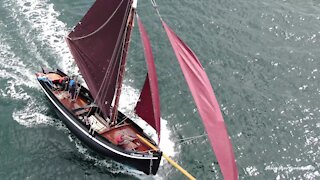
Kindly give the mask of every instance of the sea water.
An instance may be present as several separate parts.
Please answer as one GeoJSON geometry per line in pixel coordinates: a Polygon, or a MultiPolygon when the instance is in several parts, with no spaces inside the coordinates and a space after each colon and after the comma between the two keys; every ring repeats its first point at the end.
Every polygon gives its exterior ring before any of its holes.
{"type": "MultiPolygon", "coordinates": [[[[306,179],[311,180],[320,178],[320,105],[319,101],[320,93],[319,73],[320,63],[320,3],[314,0],[298,1],[277,0],[263,1],[226,0],[228,1],[210,0],[195,1],[191,0],[163,0],[157,1],[160,13],[163,19],[193,50],[199,58],[208,75],[220,105],[235,153],[240,179],[306,179]]],[[[67,34],[82,17],[92,4],[93,0],[68,1],[64,0],[1,0],[0,7],[0,110],[0,179],[186,179],[183,175],[163,160],[156,176],[149,176],[97,154],[80,142],[65,126],[56,115],[37,82],[34,73],[40,70],[40,67],[59,68],[70,74],[79,74],[64,39],[67,34]]],[[[198,179],[223,179],[217,161],[206,136],[202,136],[205,132],[192,98],[158,17],[149,1],[139,1],[137,11],[145,25],[151,39],[157,70],[161,102],[162,131],[160,148],[198,179]],[[190,141],[183,141],[185,138],[198,137],[190,141]]],[[[120,104],[123,112],[131,116],[146,74],[144,57],[137,27],[133,30],[126,71],[123,94],[120,104]]]]}

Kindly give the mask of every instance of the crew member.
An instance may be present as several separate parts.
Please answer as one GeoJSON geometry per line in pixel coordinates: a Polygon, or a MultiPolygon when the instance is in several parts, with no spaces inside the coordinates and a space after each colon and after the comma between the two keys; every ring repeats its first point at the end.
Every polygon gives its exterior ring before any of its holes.
{"type": "Polygon", "coordinates": [[[69,82],[69,89],[71,101],[75,101],[75,97],[76,87],[76,82],[73,77],[72,77],[69,82]]]}

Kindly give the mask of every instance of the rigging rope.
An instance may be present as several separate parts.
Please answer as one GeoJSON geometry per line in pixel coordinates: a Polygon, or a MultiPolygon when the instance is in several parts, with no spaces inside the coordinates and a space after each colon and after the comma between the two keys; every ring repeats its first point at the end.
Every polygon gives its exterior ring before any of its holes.
{"type": "MultiPolygon", "coordinates": [[[[110,74],[113,74],[116,68],[117,63],[116,63],[115,59],[116,59],[121,51],[118,51],[118,53],[116,47],[113,52],[110,61],[111,62],[109,66],[108,67],[102,82],[95,98],[94,99],[94,103],[96,103],[98,97],[101,97],[101,99],[105,99],[108,94],[108,91],[110,86],[111,80],[110,82],[111,77],[110,74]],[[101,91],[104,90],[103,92],[101,91]]],[[[120,38],[120,37],[122,33],[119,33],[118,36],[117,40],[116,45],[117,48],[121,41],[122,42],[123,42],[123,38],[120,38]]],[[[124,18],[124,21],[122,23],[121,29],[124,29],[124,27],[127,21],[124,18]]],[[[104,27],[110,19],[110,17],[103,26],[100,27],[104,27]]],[[[106,102],[102,102],[97,103],[100,104],[105,104],[106,102]]],[[[130,6],[128,6],[126,10],[127,13],[130,6]]],[[[112,15],[113,16],[119,7],[118,6],[116,10],[112,15]]],[[[108,102],[107,103],[111,105],[112,102],[108,102]]],[[[119,6],[120,6],[123,1],[123,0],[122,1],[119,6]]],[[[101,111],[101,109],[98,110],[101,111]]],[[[106,116],[108,116],[107,114],[106,116]]]]}
{"type": "MultiPolygon", "coordinates": [[[[109,75],[110,71],[110,67],[112,66],[111,73],[112,75],[115,70],[116,64],[117,64],[114,60],[118,57],[120,56],[120,61],[121,61],[122,54],[123,52],[122,53],[123,46],[120,51],[118,53],[120,53],[121,54],[117,54],[116,48],[114,50],[112,57],[110,61],[112,60],[112,65],[108,67],[108,69],[109,73],[106,73],[100,88],[98,92],[98,94],[100,93],[102,89],[105,89],[104,93],[101,94],[102,98],[105,99],[108,93],[108,92],[110,85],[110,79],[106,84],[105,82],[108,77],[110,77],[109,75]]],[[[125,38],[125,36],[122,37],[124,38],[120,38],[120,37],[122,33],[119,33],[116,44],[116,46],[114,47],[118,47],[120,43],[120,42],[124,42],[125,38]]],[[[128,19],[124,19],[121,26],[121,30],[125,28],[127,20],[128,19]]],[[[126,14],[129,14],[130,10],[130,6],[129,3],[126,9],[126,14]]],[[[107,102],[110,103],[110,108],[112,102],[107,102]]],[[[121,64],[120,62],[119,66],[120,69],[121,64]]],[[[124,1],[122,0],[121,4],[124,1]]],[[[123,34],[125,33],[124,31],[123,34]]],[[[125,30],[126,32],[126,29],[125,30]]],[[[118,80],[118,77],[117,78],[118,80]]]]}
{"type": "MultiPolygon", "coordinates": [[[[98,102],[98,104],[102,105],[107,103],[111,105],[112,102],[102,102],[97,99],[99,97],[104,101],[106,100],[103,100],[107,97],[109,88],[110,86],[110,80],[111,78],[110,74],[113,74],[116,68],[117,64],[116,60],[119,56],[122,57],[121,54],[122,54],[122,50],[118,51],[117,52],[118,48],[115,48],[112,53],[112,57],[111,57],[109,65],[106,71],[98,91],[95,98],[94,99],[94,104],[98,102]]],[[[107,25],[114,16],[122,4],[123,4],[124,0],[122,0],[119,4],[115,10],[107,20],[97,29],[91,33],[80,37],[76,37],[72,38],[68,36],[65,38],[67,38],[72,41],[79,40],[86,38],[95,34],[98,32],[107,25]]],[[[124,38],[120,38],[122,34],[123,33],[119,33],[117,39],[115,46],[116,47],[121,47],[121,45],[119,46],[120,43],[124,41],[125,37],[124,38]]],[[[126,19],[124,19],[121,26],[121,30],[123,30],[126,24],[126,19]]],[[[126,8],[126,14],[128,14],[130,8],[130,4],[129,2],[126,8]]],[[[96,113],[100,114],[101,110],[99,107],[97,110],[96,108],[96,113]]],[[[92,60],[89,61],[95,61],[90,58],[91,57],[86,57],[92,60]]],[[[92,109],[92,107],[91,107],[89,113],[92,109]]]]}
{"type": "MultiPolygon", "coordinates": [[[[72,38],[68,36],[66,37],[69,38],[71,40],[75,41],[76,40],[80,40],[91,36],[95,34],[101,30],[102,28],[106,26],[113,17],[118,10],[122,4],[124,0],[122,0],[121,3],[120,2],[118,6],[115,10],[107,20],[107,21],[94,31],[86,35],[80,37],[76,37],[72,38]]],[[[81,22],[78,23],[81,24],[81,22]]]]}
{"type": "MultiPolygon", "coordinates": [[[[190,95],[185,96],[181,93],[187,88],[182,88],[182,84],[185,84],[183,83],[182,83],[181,79],[185,79],[185,77],[180,73],[175,73],[171,68],[167,68],[169,72],[169,73],[176,83],[178,87],[178,95],[181,96],[182,99],[186,101],[187,101],[191,100],[186,98],[188,97],[189,99],[190,95]]],[[[162,22],[163,20],[159,11],[158,6],[156,2],[156,0],[151,0],[152,5],[155,10],[156,10],[157,14],[159,17],[162,22]]],[[[172,60],[174,59],[169,58],[169,61],[171,65],[171,67],[176,67],[176,64],[173,63],[176,62],[172,60]]]]}
{"type": "Polygon", "coordinates": [[[197,139],[207,136],[207,134],[203,134],[201,135],[190,137],[185,138],[177,140],[177,141],[174,142],[177,144],[183,144],[194,140],[197,139]]]}
{"type": "Polygon", "coordinates": [[[126,57],[128,52],[129,51],[127,51],[129,47],[130,37],[132,29],[134,17],[134,8],[130,8],[128,15],[128,17],[126,23],[127,23],[125,29],[123,38],[122,43],[122,48],[120,54],[120,62],[118,72],[119,72],[116,80],[116,84],[114,104],[111,110],[112,112],[110,119],[111,119],[111,124],[117,121],[118,111],[119,102],[122,88],[122,83],[125,72],[126,57]]]}
{"type": "MultiPolygon", "coordinates": [[[[182,94],[184,88],[182,88],[182,84],[177,82],[183,82],[180,80],[185,78],[184,77],[182,74],[178,74],[174,72],[171,68],[168,68],[168,70],[171,76],[172,76],[178,87],[179,91],[178,93],[181,97],[183,99],[186,101],[188,101],[187,97],[183,95],[182,94]],[[182,79],[181,77],[182,75],[182,79]]],[[[177,144],[183,144],[194,140],[197,139],[207,136],[206,132],[205,134],[200,135],[191,137],[189,137],[177,140],[177,141],[174,142],[177,144]]],[[[156,3],[156,0],[151,0],[151,2],[159,17],[162,22],[163,20],[159,11],[158,6],[156,3]]],[[[169,61],[171,65],[171,67],[175,67],[174,61],[170,58],[169,57],[169,61]]]]}
{"type": "Polygon", "coordinates": [[[151,0],[151,2],[153,6],[153,7],[156,11],[160,19],[162,20],[162,18],[159,12],[158,5],[157,5],[155,0],[151,0]]]}

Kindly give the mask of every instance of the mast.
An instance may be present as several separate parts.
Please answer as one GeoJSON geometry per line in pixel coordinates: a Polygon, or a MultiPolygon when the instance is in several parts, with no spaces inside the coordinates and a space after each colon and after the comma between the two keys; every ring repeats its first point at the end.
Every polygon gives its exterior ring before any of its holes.
{"type": "Polygon", "coordinates": [[[117,86],[116,90],[115,97],[114,105],[112,109],[111,120],[111,124],[115,124],[118,114],[118,107],[121,93],[122,89],[122,85],[124,76],[126,62],[126,58],[128,53],[128,50],[130,43],[132,29],[134,25],[134,16],[137,3],[137,0],[133,0],[132,4],[133,3],[130,14],[128,20],[129,18],[128,24],[126,30],[126,35],[123,46],[124,46],[122,53],[122,61],[121,61],[119,73],[117,81],[117,86]]]}
{"type": "Polygon", "coordinates": [[[111,105],[114,100],[117,87],[119,73],[122,60],[126,58],[123,55],[123,49],[126,48],[124,41],[126,39],[127,31],[127,27],[132,7],[132,0],[96,0],[92,7],[91,7],[83,18],[69,34],[66,40],[70,50],[83,77],[86,82],[95,101],[101,110],[105,118],[110,116],[111,105]]]}

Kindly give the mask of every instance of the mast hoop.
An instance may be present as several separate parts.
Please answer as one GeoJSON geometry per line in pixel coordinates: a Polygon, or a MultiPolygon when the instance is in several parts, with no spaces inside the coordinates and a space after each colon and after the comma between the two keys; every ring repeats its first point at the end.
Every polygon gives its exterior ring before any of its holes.
{"type": "Polygon", "coordinates": [[[93,35],[100,31],[101,29],[105,27],[114,16],[122,4],[124,0],[121,1],[121,2],[112,14],[106,21],[105,23],[104,23],[98,28],[94,31],[86,35],[79,37],[72,37],[74,38],[69,37],[69,36],[68,34],[67,38],[73,41],[84,39],[93,35]]]}

